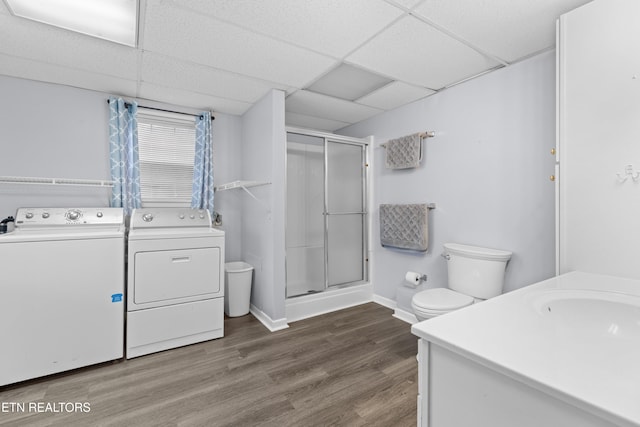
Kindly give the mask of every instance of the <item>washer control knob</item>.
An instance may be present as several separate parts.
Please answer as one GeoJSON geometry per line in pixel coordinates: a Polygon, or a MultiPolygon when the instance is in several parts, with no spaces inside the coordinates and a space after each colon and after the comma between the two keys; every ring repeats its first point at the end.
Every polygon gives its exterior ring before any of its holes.
{"type": "Polygon", "coordinates": [[[150,222],[154,219],[153,214],[149,213],[145,213],[147,214],[143,214],[142,219],[146,222],[150,222]]]}
{"type": "Polygon", "coordinates": [[[27,212],[25,215],[26,218],[28,219],[32,219],[34,216],[35,215],[31,212],[27,212]]]}
{"type": "Polygon", "coordinates": [[[96,215],[98,218],[102,218],[103,217],[103,213],[100,211],[98,211],[96,215]]]}
{"type": "Polygon", "coordinates": [[[181,214],[180,212],[179,217],[181,220],[185,218],[185,216],[182,212],[181,214]]]}
{"type": "Polygon", "coordinates": [[[195,218],[195,215],[194,214],[190,214],[190,218],[193,219],[195,218]]]}
{"type": "Polygon", "coordinates": [[[78,220],[80,216],[80,212],[76,210],[69,210],[66,215],[68,219],[73,221],[78,220]]]}
{"type": "Polygon", "coordinates": [[[205,215],[201,213],[199,216],[200,219],[204,219],[205,217],[205,215]]]}
{"type": "Polygon", "coordinates": [[[47,212],[43,212],[42,214],[42,218],[45,219],[46,219],[50,217],[50,214],[47,212]]]}

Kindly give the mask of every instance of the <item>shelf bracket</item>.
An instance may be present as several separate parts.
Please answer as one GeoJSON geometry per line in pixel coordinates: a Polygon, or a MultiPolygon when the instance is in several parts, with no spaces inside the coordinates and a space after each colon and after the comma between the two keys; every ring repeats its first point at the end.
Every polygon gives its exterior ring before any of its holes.
{"type": "Polygon", "coordinates": [[[239,180],[224,184],[223,184],[214,188],[215,191],[222,191],[240,188],[246,192],[250,196],[259,203],[266,209],[267,213],[271,213],[270,206],[263,201],[256,197],[248,188],[259,186],[271,184],[271,182],[261,181],[243,181],[239,180]]]}

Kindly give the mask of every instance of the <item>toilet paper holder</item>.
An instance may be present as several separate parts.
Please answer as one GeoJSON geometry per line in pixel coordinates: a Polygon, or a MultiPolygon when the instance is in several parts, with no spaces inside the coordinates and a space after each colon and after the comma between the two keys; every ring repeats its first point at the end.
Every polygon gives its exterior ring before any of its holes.
{"type": "Polygon", "coordinates": [[[405,276],[405,282],[415,287],[416,286],[420,285],[422,283],[427,281],[427,275],[425,274],[408,271],[405,276]]]}

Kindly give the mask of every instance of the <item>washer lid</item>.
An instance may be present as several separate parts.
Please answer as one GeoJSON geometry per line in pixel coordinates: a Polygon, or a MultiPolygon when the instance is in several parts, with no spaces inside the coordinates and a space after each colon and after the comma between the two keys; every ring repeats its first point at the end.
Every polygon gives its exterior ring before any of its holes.
{"type": "Polygon", "coordinates": [[[456,292],[448,288],[435,288],[417,293],[413,298],[413,303],[419,308],[423,308],[426,310],[452,310],[464,307],[473,304],[474,300],[473,297],[456,292]]]}

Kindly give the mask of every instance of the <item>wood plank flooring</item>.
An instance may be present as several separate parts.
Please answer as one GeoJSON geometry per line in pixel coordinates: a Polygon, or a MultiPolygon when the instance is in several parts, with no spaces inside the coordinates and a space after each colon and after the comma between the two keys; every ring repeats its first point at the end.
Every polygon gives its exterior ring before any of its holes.
{"type": "Polygon", "coordinates": [[[6,387],[0,389],[0,425],[15,426],[308,426],[416,426],[417,368],[417,338],[410,333],[410,325],[392,317],[391,311],[374,303],[363,305],[290,324],[290,328],[272,333],[251,315],[225,319],[225,337],[220,339],[120,362],[115,362],[6,387]],[[90,412],[50,412],[62,408],[59,402],[88,402],[90,412]],[[29,412],[29,404],[38,403],[55,405],[46,413],[29,412]],[[12,409],[13,403],[23,403],[26,410],[12,409]]]}

